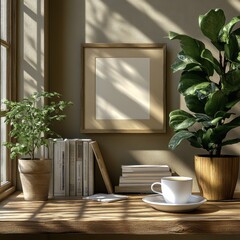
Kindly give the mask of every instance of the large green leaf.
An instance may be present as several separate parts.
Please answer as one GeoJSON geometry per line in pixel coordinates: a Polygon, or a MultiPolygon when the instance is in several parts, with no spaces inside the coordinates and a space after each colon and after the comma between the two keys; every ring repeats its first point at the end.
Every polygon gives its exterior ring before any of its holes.
{"type": "Polygon", "coordinates": [[[180,130],[187,129],[196,123],[196,122],[195,118],[188,118],[181,122],[177,125],[174,126],[174,131],[178,131],[180,130]]]}
{"type": "Polygon", "coordinates": [[[240,51],[240,47],[238,41],[237,36],[233,34],[230,34],[229,38],[229,42],[224,45],[225,57],[232,62],[240,62],[240,58],[239,60],[238,58],[240,51]]]}
{"type": "Polygon", "coordinates": [[[220,35],[220,40],[225,43],[228,43],[229,41],[229,36],[232,30],[236,23],[240,22],[240,16],[236,16],[238,17],[231,18],[233,19],[227,24],[223,27],[220,35]]]}
{"type": "Polygon", "coordinates": [[[185,70],[187,66],[191,66],[189,67],[192,68],[198,66],[199,64],[190,57],[186,55],[185,54],[182,50],[177,56],[176,60],[175,61],[171,66],[171,67],[173,71],[173,73],[178,71],[181,70],[185,70]]]}
{"type": "Polygon", "coordinates": [[[204,43],[200,41],[189,36],[172,32],[169,33],[169,38],[170,40],[174,40],[176,39],[180,40],[180,44],[182,49],[184,53],[192,58],[197,61],[199,61],[201,57],[201,53],[204,48],[205,50],[205,46],[204,43]]]}
{"type": "Polygon", "coordinates": [[[174,73],[181,70],[188,71],[200,71],[204,72],[210,76],[213,74],[213,68],[209,62],[204,59],[200,59],[200,62],[199,62],[195,60],[191,57],[187,55],[182,51],[177,55],[177,59],[175,61],[171,66],[172,69],[174,73]]]}
{"type": "Polygon", "coordinates": [[[209,116],[214,116],[216,112],[220,111],[224,109],[226,104],[228,100],[225,94],[224,95],[222,91],[217,91],[215,92],[209,96],[209,98],[205,106],[205,110],[206,114],[211,115],[209,116]]]}
{"type": "Polygon", "coordinates": [[[203,100],[199,100],[198,96],[194,95],[188,95],[186,96],[185,97],[185,101],[187,106],[189,110],[195,113],[204,113],[204,108],[205,104],[203,100]]]}
{"type": "Polygon", "coordinates": [[[183,131],[180,131],[173,135],[174,136],[170,139],[169,144],[170,145],[168,145],[170,149],[174,150],[184,139],[188,139],[192,137],[193,135],[194,137],[194,134],[186,130],[181,130],[183,131]]]}
{"type": "Polygon", "coordinates": [[[182,116],[186,117],[190,117],[194,116],[189,113],[183,110],[179,109],[171,111],[169,115],[170,119],[175,116],[182,116]]]}
{"type": "MultiPolygon", "coordinates": [[[[184,94],[190,87],[191,89],[193,88],[197,85],[201,83],[206,83],[206,81],[209,85],[210,81],[200,72],[184,72],[181,76],[178,87],[178,91],[182,94],[184,94]]],[[[189,90],[190,92],[195,91],[193,90],[189,90]]],[[[193,93],[189,93],[187,94],[191,94],[193,93]]]]}
{"type": "Polygon", "coordinates": [[[207,95],[208,91],[209,93],[211,89],[211,83],[209,82],[202,82],[204,83],[200,83],[193,86],[189,88],[185,91],[185,95],[195,95],[195,94],[202,97],[203,95],[207,95]],[[200,92],[200,96],[199,94],[200,92]]]}
{"type": "Polygon", "coordinates": [[[236,70],[229,71],[222,80],[222,89],[224,93],[228,94],[232,92],[239,91],[240,89],[240,69],[236,69],[236,70]]]}
{"type": "Polygon", "coordinates": [[[213,118],[205,114],[201,113],[196,113],[195,115],[196,119],[198,122],[211,121],[212,119],[213,118]]]}
{"type": "Polygon", "coordinates": [[[195,118],[191,114],[183,110],[180,109],[172,111],[169,115],[169,123],[170,127],[174,128],[175,131],[175,128],[187,119],[190,119],[195,118]]]}
{"type": "Polygon", "coordinates": [[[201,57],[205,59],[211,63],[216,72],[220,75],[224,74],[223,73],[223,68],[222,70],[220,63],[216,60],[218,59],[214,58],[210,50],[206,49],[205,48],[202,52],[201,57]]]}
{"type": "Polygon", "coordinates": [[[200,15],[199,18],[199,25],[201,30],[203,34],[207,37],[213,42],[218,42],[219,33],[225,23],[225,15],[222,9],[212,9],[204,15],[200,15]]]}

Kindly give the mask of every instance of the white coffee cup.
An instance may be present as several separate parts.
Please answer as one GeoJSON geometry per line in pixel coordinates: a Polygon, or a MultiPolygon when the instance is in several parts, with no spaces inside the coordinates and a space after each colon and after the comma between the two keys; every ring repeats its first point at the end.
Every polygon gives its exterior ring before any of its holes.
{"type": "Polygon", "coordinates": [[[177,204],[183,204],[187,203],[192,191],[192,178],[188,177],[178,176],[170,176],[168,177],[163,177],[161,178],[161,182],[156,182],[151,185],[151,190],[154,192],[159,194],[163,196],[164,200],[168,203],[177,204]],[[161,185],[161,188],[162,192],[159,192],[153,189],[155,185],[161,185]]]}

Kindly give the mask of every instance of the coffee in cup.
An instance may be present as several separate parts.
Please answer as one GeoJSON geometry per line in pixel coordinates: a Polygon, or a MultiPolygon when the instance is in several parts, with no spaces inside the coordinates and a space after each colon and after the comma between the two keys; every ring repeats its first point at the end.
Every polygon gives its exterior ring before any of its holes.
{"type": "Polygon", "coordinates": [[[154,192],[159,194],[163,196],[164,200],[168,203],[177,204],[183,204],[187,203],[190,196],[191,196],[192,190],[192,178],[188,177],[178,176],[170,176],[168,177],[163,177],[161,178],[161,182],[156,182],[151,185],[151,190],[154,192]],[[161,188],[162,192],[161,192],[154,190],[154,185],[161,185],[161,188]]]}

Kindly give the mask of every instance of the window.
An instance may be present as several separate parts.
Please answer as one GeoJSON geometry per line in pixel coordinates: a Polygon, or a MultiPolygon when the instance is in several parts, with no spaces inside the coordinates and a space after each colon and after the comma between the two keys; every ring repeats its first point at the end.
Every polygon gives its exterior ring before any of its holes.
{"type": "MultiPolygon", "coordinates": [[[[0,74],[0,95],[1,99],[7,98],[10,99],[15,97],[12,91],[17,88],[14,88],[15,78],[15,64],[16,42],[16,0],[0,0],[1,4],[1,40],[0,57],[1,55],[0,74]]],[[[7,140],[8,137],[6,124],[4,122],[4,117],[1,117],[0,126],[0,140],[1,144],[0,155],[0,193],[6,192],[7,188],[9,193],[9,189],[13,184],[12,163],[9,158],[7,149],[3,145],[2,143],[7,140]]],[[[3,106],[0,108],[3,109],[3,106]]]]}

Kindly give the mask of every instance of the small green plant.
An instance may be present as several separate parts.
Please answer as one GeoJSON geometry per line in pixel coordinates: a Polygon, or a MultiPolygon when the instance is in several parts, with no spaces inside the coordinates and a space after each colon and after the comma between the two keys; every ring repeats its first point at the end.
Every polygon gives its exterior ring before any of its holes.
{"type": "Polygon", "coordinates": [[[226,23],[224,11],[220,9],[212,9],[204,15],[199,15],[199,25],[202,32],[210,41],[217,53],[215,58],[213,53],[207,48],[203,42],[186,35],[170,32],[168,37],[172,40],[176,39],[180,41],[181,49],[174,64],[172,66],[173,72],[182,71],[178,87],[179,93],[183,95],[189,112],[180,109],[172,111],[169,116],[169,124],[173,129],[175,133],[168,144],[171,149],[175,149],[184,139],[188,140],[193,147],[202,148],[208,151],[210,155],[220,156],[223,145],[224,146],[240,142],[240,138],[226,139],[227,135],[229,131],[240,126],[240,116],[232,109],[236,104],[240,102],[240,29],[236,24],[240,22],[240,16],[232,18],[232,20],[226,23]]]}
{"type": "Polygon", "coordinates": [[[13,158],[17,157],[19,155],[29,156],[31,159],[35,159],[35,154],[36,150],[42,146],[47,145],[47,137],[52,136],[59,136],[51,129],[53,121],[59,121],[63,120],[66,116],[62,113],[65,108],[72,104],[70,101],[62,101],[58,100],[61,96],[60,94],[55,92],[51,93],[47,92],[37,92],[26,98],[18,102],[7,100],[3,100],[2,103],[6,105],[6,110],[4,114],[5,116],[5,122],[10,125],[10,132],[11,142],[6,142],[5,146],[10,149],[10,157],[13,158]],[[46,104],[40,104],[44,100],[49,102],[46,104]]]}

